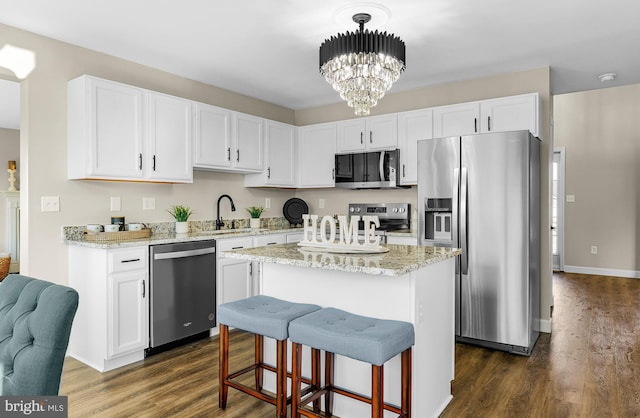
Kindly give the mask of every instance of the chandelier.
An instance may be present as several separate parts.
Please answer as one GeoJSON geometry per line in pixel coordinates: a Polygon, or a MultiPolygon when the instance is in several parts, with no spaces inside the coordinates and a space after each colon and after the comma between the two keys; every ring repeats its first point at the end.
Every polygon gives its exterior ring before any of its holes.
{"type": "Polygon", "coordinates": [[[353,16],[353,21],[359,24],[359,30],[353,33],[347,32],[327,39],[321,44],[319,54],[320,72],[326,80],[355,111],[355,115],[362,116],[368,115],[370,111],[398,79],[401,72],[405,70],[406,65],[404,41],[392,34],[373,32],[364,29],[364,24],[370,21],[372,15],[365,13],[358,13],[353,16]]]}

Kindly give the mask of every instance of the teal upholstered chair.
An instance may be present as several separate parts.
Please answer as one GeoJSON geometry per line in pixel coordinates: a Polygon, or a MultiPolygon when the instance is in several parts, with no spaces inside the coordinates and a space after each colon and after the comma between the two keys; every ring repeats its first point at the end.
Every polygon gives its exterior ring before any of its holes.
{"type": "Polygon", "coordinates": [[[72,288],[16,274],[9,274],[0,285],[0,395],[9,396],[51,396],[58,395],[65,353],[67,348],[72,324],[78,304],[78,293],[72,288]]]}

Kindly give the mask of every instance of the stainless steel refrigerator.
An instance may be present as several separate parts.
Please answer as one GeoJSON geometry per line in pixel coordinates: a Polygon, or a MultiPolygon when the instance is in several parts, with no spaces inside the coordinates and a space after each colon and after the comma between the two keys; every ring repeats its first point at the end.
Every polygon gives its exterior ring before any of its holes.
{"type": "Polygon", "coordinates": [[[418,185],[419,241],[421,245],[449,246],[461,248],[463,252],[458,258],[456,268],[456,340],[525,355],[530,354],[539,334],[540,298],[540,141],[527,131],[508,132],[423,140],[418,142],[418,185]]]}

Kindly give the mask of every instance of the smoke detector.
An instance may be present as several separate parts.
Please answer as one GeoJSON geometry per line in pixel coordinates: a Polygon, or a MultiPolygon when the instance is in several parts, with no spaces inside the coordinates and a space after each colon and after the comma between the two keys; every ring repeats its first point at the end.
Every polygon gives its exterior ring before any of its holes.
{"type": "Polygon", "coordinates": [[[612,81],[616,78],[617,74],[615,73],[606,73],[598,76],[601,82],[605,82],[612,81]]]}

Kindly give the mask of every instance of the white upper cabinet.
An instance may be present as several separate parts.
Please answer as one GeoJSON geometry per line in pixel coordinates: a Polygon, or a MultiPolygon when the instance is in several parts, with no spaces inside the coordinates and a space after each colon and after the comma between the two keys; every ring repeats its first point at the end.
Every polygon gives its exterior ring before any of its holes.
{"type": "Polygon", "coordinates": [[[500,132],[527,129],[535,136],[539,136],[539,93],[534,93],[482,101],[480,105],[481,123],[481,132],[500,132]]]}
{"type": "Polygon", "coordinates": [[[245,186],[250,187],[264,186],[281,187],[294,187],[295,183],[296,130],[294,126],[273,121],[266,121],[265,152],[265,160],[263,172],[259,174],[253,174],[245,175],[245,186]]]}
{"type": "Polygon", "coordinates": [[[252,171],[261,171],[263,167],[264,125],[264,120],[258,117],[235,112],[233,116],[233,136],[235,140],[235,146],[231,151],[231,158],[235,159],[232,163],[233,167],[241,170],[252,171]]]}
{"type": "Polygon", "coordinates": [[[300,127],[298,133],[298,187],[303,188],[310,188],[331,187],[335,187],[335,162],[337,131],[337,127],[336,123],[326,123],[300,127]]]}
{"type": "Polygon", "coordinates": [[[437,138],[444,137],[467,135],[480,133],[479,121],[480,115],[480,106],[479,102],[472,102],[453,105],[437,107],[433,109],[433,137],[437,138]]]}
{"type": "Polygon", "coordinates": [[[433,138],[433,109],[422,109],[420,110],[404,112],[398,114],[398,141],[400,152],[400,185],[413,185],[417,184],[417,142],[421,140],[433,138]]]}
{"type": "Polygon", "coordinates": [[[479,133],[500,132],[516,130],[528,130],[535,136],[539,136],[539,93],[533,93],[488,100],[433,108],[433,137],[443,137],[467,135],[479,133]]]}
{"type": "Polygon", "coordinates": [[[342,153],[375,150],[395,149],[398,145],[397,118],[397,114],[392,114],[342,121],[337,122],[337,152],[342,153]]]}
{"type": "Polygon", "coordinates": [[[201,103],[195,103],[194,168],[207,170],[237,172],[244,173],[260,172],[263,166],[264,120],[254,116],[232,111],[201,103]]]}
{"type": "Polygon", "coordinates": [[[192,130],[190,101],[90,76],[85,75],[69,81],[67,106],[68,116],[68,137],[67,142],[68,164],[68,179],[95,179],[192,183],[191,136],[192,130]]]}
{"type": "Polygon", "coordinates": [[[178,181],[188,183],[193,182],[192,143],[192,102],[188,100],[153,92],[148,92],[148,134],[149,154],[152,162],[144,167],[145,177],[157,181],[174,182],[178,181]]]}
{"type": "Polygon", "coordinates": [[[216,167],[227,168],[231,168],[231,120],[232,112],[228,110],[205,104],[199,103],[194,103],[194,167],[197,168],[201,167],[206,168],[216,167]]]}
{"type": "Polygon", "coordinates": [[[143,96],[144,90],[118,83],[86,76],[82,76],[68,82],[67,112],[68,142],[67,150],[68,158],[68,179],[142,179],[143,139],[144,132],[143,117],[143,96]]]}

